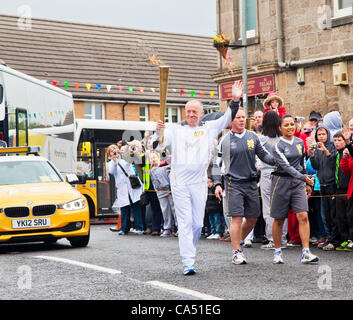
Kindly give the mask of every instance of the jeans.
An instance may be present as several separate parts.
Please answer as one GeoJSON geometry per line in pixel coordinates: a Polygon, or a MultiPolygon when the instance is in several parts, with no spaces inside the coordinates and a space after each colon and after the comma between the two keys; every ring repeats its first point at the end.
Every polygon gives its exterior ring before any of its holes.
{"type": "Polygon", "coordinates": [[[210,226],[211,226],[211,234],[221,234],[221,216],[219,212],[214,212],[208,214],[210,226]]]}
{"type": "Polygon", "coordinates": [[[143,231],[142,213],[140,203],[139,201],[136,202],[121,208],[121,229],[124,233],[128,233],[128,226],[129,212],[130,210],[133,215],[134,219],[134,226],[137,231],[143,231]]]}
{"type": "Polygon", "coordinates": [[[328,241],[332,241],[337,240],[338,234],[338,232],[336,220],[336,201],[335,197],[336,191],[336,185],[328,185],[324,186],[320,185],[321,191],[321,195],[325,196],[327,196],[322,198],[324,207],[325,217],[326,226],[328,234],[328,241]]]}

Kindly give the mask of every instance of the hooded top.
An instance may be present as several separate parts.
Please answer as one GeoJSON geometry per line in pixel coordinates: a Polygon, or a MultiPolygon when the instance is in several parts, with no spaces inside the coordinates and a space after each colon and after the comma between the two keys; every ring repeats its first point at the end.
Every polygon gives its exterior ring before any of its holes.
{"type": "Polygon", "coordinates": [[[323,126],[329,130],[330,130],[331,135],[330,137],[330,141],[333,141],[333,136],[334,134],[342,129],[342,121],[340,113],[337,111],[332,111],[330,112],[324,116],[323,121],[323,126]]]}
{"type": "Polygon", "coordinates": [[[337,151],[332,140],[332,136],[329,130],[324,126],[319,126],[315,133],[315,140],[318,141],[317,136],[318,131],[322,128],[326,130],[327,134],[327,140],[324,144],[330,154],[329,156],[326,156],[324,152],[319,150],[315,150],[314,155],[311,159],[312,168],[317,170],[317,176],[320,182],[320,185],[324,186],[333,184],[337,183],[335,181],[336,159],[337,151]]]}

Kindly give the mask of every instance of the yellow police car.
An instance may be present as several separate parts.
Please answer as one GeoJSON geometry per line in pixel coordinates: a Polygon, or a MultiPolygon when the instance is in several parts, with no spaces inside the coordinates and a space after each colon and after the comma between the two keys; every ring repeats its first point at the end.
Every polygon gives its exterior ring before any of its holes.
{"type": "Polygon", "coordinates": [[[33,242],[42,241],[50,243],[62,238],[67,238],[72,246],[77,247],[88,246],[90,234],[89,211],[85,197],[65,180],[52,163],[43,157],[32,155],[39,151],[39,147],[18,147],[14,148],[0,148],[0,242],[33,242]],[[23,153],[27,155],[19,155],[23,153]]]}

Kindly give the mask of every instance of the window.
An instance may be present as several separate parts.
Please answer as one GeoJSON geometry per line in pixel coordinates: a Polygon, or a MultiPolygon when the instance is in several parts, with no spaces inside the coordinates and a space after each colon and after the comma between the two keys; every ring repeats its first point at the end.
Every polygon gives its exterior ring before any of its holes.
{"type": "Polygon", "coordinates": [[[165,120],[166,122],[175,123],[179,122],[180,120],[180,109],[177,107],[167,107],[166,109],[165,120]]]}
{"type": "Polygon", "coordinates": [[[220,110],[219,106],[218,105],[216,106],[204,106],[203,111],[204,109],[204,114],[206,114],[214,112],[219,112],[220,110]]]}
{"type": "MultiPolygon", "coordinates": [[[[256,25],[257,21],[256,16],[257,16],[256,9],[256,0],[246,0],[246,37],[248,38],[252,38],[256,36],[256,25]]],[[[238,9],[239,15],[239,31],[240,29],[239,35],[240,35],[239,39],[241,39],[242,31],[242,0],[239,0],[239,11],[238,9]]]]}
{"type": "Polygon", "coordinates": [[[345,16],[352,15],[352,12],[353,0],[334,0],[334,17],[341,17],[345,16]]]}
{"type": "Polygon", "coordinates": [[[141,105],[140,108],[140,115],[139,120],[142,121],[148,121],[148,107],[145,105],[141,105]]]}
{"type": "Polygon", "coordinates": [[[84,106],[84,118],[87,119],[93,119],[104,120],[105,118],[105,111],[104,106],[103,104],[85,103],[84,106]]]}

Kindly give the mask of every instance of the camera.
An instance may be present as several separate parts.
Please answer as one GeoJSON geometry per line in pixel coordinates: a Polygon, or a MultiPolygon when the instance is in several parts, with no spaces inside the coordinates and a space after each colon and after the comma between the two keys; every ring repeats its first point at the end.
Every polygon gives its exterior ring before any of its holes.
{"type": "Polygon", "coordinates": [[[117,154],[116,150],[114,150],[112,151],[113,155],[117,155],[117,154]]]}
{"type": "Polygon", "coordinates": [[[305,121],[305,118],[301,116],[296,116],[294,119],[295,122],[298,122],[305,121]]]}

